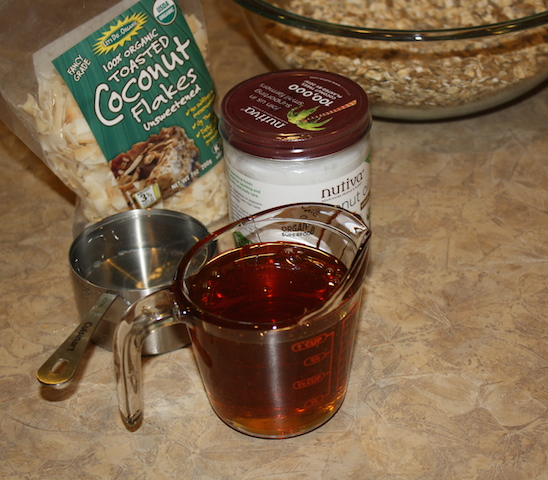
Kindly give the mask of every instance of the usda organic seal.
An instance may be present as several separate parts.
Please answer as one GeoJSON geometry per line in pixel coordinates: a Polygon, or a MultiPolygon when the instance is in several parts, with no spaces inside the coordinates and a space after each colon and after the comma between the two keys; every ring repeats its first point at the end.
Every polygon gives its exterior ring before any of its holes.
{"type": "Polygon", "coordinates": [[[174,0],[156,0],[153,7],[153,13],[155,18],[160,24],[164,25],[168,25],[172,23],[176,18],[177,10],[174,0]]]}

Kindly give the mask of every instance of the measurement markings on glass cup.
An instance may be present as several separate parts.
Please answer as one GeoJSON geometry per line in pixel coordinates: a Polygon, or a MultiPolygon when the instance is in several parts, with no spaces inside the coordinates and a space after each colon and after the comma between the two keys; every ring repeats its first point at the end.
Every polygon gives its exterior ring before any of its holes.
{"type": "Polygon", "coordinates": [[[303,361],[303,365],[315,373],[303,379],[298,380],[293,383],[293,390],[302,390],[320,384],[325,385],[325,391],[306,401],[304,407],[306,408],[314,405],[320,402],[331,393],[331,380],[333,364],[333,357],[334,341],[335,331],[328,333],[323,333],[315,337],[299,342],[293,344],[291,348],[293,352],[298,353],[305,352],[306,356],[303,361]],[[316,351],[321,348],[321,351],[316,351]]]}

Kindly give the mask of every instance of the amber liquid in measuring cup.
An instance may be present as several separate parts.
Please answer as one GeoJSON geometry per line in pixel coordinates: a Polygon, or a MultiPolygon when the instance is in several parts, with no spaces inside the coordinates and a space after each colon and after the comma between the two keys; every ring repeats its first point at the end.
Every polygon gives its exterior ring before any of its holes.
{"type": "Polygon", "coordinates": [[[343,263],[332,255],[304,245],[273,242],[249,245],[226,252],[213,260],[188,281],[188,296],[202,312],[204,322],[222,328],[227,327],[232,332],[225,338],[216,331],[196,325],[190,332],[198,363],[212,405],[219,417],[236,429],[259,436],[272,437],[288,437],[308,431],[325,422],[341,406],[345,393],[358,314],[359,295],[350,292],[338,308],[323,316],[316,317],[295,329],[307,312],[317,311],[335,291],[347,272],[343,263]]]}
{"type": "Polygon", "coordinates": [[[126,426],[134,432],[143,421],[141,373],[141,354],[143,341],[151,331],[182,323],[188,327],[194,353],[210,403],[219,417],[237,431],[263,438],[286,438],[309,432],[329,420],[341,405],[346,391],[364,278],[366,273],[371,232],[360,217],[339,207],[317,203],[300,203],[277,207],[226,225],[195,244],[182,259],[172,284],[134,303],[128,308],[117,327],[113,351],[120,411],[126,426]]]}

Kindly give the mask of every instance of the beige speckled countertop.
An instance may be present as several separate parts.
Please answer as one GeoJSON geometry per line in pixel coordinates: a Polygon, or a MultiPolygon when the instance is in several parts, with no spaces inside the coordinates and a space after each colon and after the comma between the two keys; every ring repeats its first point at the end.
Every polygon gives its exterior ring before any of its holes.
{"type": "MultiPolygon", "coordinates": [[[[314,432],[289,440],[261,440],[238,433],[219,421],[209,406],[190,349],[144,359],[146,419],[140,430],[131,434],[122,425],[117,409],[112,354],[95,346],[89,349],[77,378],[65,389],[43,388],[35,379],[36,370],[77,324],[67,260],[74,210],[74,196],[5,126],[0,126],[0,219],[0,478],[90,479],[379,480],[548,480],[548,91],[547,87],[503,109],[464,120],[419,124],[375,121],[372,133],[372,222],[374,234],[371,264],[347,397],[338,415],[314,432]]],[[[239,13],[231,1],[207,0],[205,6],[211,35],[213,72],[220,96],[239,81],[272,68],[252,44],[239,13]]]]}

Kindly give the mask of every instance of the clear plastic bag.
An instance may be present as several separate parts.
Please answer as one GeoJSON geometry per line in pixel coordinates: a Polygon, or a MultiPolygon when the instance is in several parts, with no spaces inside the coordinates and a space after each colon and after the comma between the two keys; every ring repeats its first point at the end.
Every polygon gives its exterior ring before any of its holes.
{"type": "Polygon", "coordinates": [[[209,226],[227,214],[227,190],[222,151],[216,127],[217,118],[213,110],[215,91],[208,73],[207,37],[200,0],[93,0],[0,0],[0,117],[80,199],[80,224],[86,224],[130,208],[159,207],[187,213],[209,226]],[[118,93],[113,91],[125,83],[126,110],[123,120],[113,130],[113,121],[96,122],[101,100],[112,113],[118,112],[118,93]],[[153,75],[155,86],[145,85],[145,75],[163,65],[170,66],[153,75]],[[149,88],[162,93],[144,100],[149,88]],[[97,85],[112,92],[102,99],[97,85]],[[77,53],[85,50],[84,43],[94,48],[88,55],[77,53]],[[174,25],[179,25],[178,35],[174,35],[174,25]],[[87,83],[78,83],[85,76],[87,83]]]}

